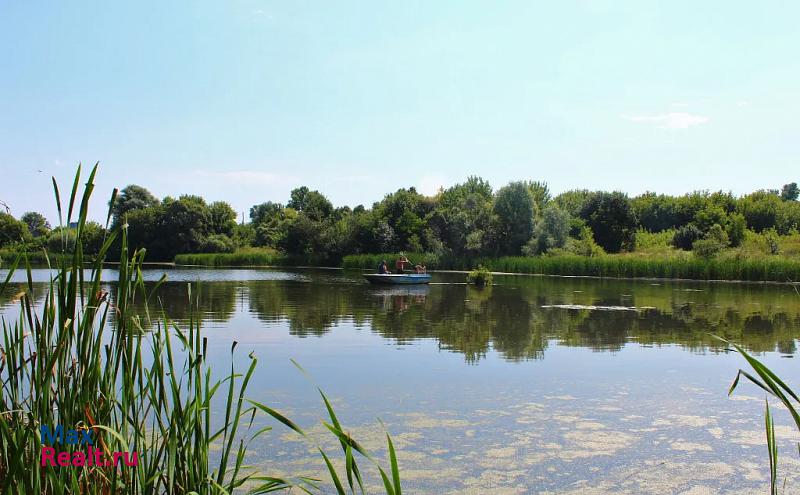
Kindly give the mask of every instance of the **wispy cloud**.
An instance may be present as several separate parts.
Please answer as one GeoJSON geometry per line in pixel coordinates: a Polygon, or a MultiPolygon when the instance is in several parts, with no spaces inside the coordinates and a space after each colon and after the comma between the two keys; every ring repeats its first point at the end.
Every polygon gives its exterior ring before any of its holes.
{"type": "Polygon", "coordinates": [[[736,103],[737,108],[738,107],[744,107],[749,105],[749,102],[745,100],[741,100],[736,103]]]}
{"type": "Polygon", "coordinates": [[[672,112],[663,114],[636,116],[622,116],[627,120],[638,123],[648,123],[657,125],[657,127],[667,129],[685,129],[690,127],[707,123],[710,119],[705,116],[692,114],[684,112],[672,112]]]}

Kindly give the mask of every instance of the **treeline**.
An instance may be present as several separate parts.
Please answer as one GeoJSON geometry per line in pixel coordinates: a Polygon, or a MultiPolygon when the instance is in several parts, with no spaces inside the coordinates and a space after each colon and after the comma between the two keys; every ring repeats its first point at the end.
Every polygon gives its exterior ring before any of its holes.
{"type": "MultiPolygon", "coordinates": [[[[130,185],[121,190],[111,207],[112,225],[129,224],[130,247],[147,247],[149,260],[171,260],[179,253],[226,253],[253,247],[321,263],[338,263],[347,254],[411,251],[466,258],[551,254],[590,255],[637,251],[637,233],[667,233],[671,246],[710,259],[724,248],[740,246],[749,231],[762,234],[774,255],[778,250],[777,236],[796,233],[800,227],[800,191],[796,183],[787,184],[780,190],[760,190],[737,198],[732,193],[699,191],[680,196],[646,193],[632,198],[621,192],[575,190],[552,196],[546,183],[531,181],[513,182],[495,191],[483,178],[470,177],[466,182],[441,190],[435,196],[424,196],[412,188],[396,190],[371,206],[335,207],[321,192],[302,187],[293,190],[286,204],[269,201],[251,207],[248,222],[239,224],[236,213],[226,201],[208,202],[198,196],[187,195],[158,199],[142,186],[130,185]]],[[[43,215],[29,211],[18,220],[6,213],[0,213],[0,248],[61,251],[74,249],[74,234],[68,226],[52,229],[43,215]]],[[[97,252],[105,232],[103,225],[89,223],[82,247],[85,253],[97,252]]]]}

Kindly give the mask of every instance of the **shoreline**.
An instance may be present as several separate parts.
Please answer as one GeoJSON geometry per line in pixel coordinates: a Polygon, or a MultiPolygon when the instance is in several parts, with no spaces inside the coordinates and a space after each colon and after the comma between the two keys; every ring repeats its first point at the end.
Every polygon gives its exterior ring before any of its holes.
{"type": "MultiPolygon", "coordinates": [[[[760,285],[800,286],[800,282],[761,281],[717,279],[665,278],[653,277],[626,277],[583,275],[570,275],[538,273],[491,271],[492,275],[503,276],[518,276],[587,279],[594,280],[647,281],[693,283],[712,283],[760,285]]],[[[212,266],[199,264],[181,264],[165,262],[161,263],[150,263],[154,265],[165,265],[177,268],[235,269],[252,269],[257,268],[280,269],[307,269],[337,271],[335,270],[368,273],[374,273],[366,268],[351,268],[328,266],[298,265],[216,265],[212,266]]],[[[440,270],[430,269],[427,273],[469,274],[471,270],[444,269],[440,270]]]]}

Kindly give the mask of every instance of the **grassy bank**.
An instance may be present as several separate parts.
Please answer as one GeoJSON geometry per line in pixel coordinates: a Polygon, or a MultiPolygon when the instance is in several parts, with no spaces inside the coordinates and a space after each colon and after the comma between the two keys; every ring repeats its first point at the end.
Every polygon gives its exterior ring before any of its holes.
{"type": "Polygon", "coordinates": [[[210,253],[180,254],[176,256],[174,262],[179,265],[190,265],[216,267],[231,266],[325,266],[323,258],[312,255],[305,256],[284,254],[271,249],[261,248],[245,248],[232,253],[210,253]]]}
{"type": "MultiPolygon", "coordinates": [[[[463,258],[443,256],[429,253],[405,253],[412,262],[424,264],[430,270],[470,270],[480,264],[495,272],[575,276],[630,278],[660,278],[671,279],[764,281],[773,282],[800,282],[800,259],[783,256],[756,256],[749,258],[729,255],[707,260],[683,252],[664,252],[657,255],[652,254],[632,253],[589,257],[569,255],[526,257],[522,256],[491,258],[463,258]]],[[[181,254],[174,259],[176,264],[216,267],[231,266],[330,266],[323,260],[310,256],[303,257],[284,254],[269,250],[248,249],[232,253],[198,254],[181,254]]],[[[340,266],[345,269],[372,270],[383,260],[388,260],[390,267],[400,254],[394,253],[349,255],[344,257],[340,266]]]]}
{"type": "MultiPolygon", "coordinates": [[[[443,258],[430,263],[428,267],[434,269],[446,269],[469,270],[480,264],[492,271],[513,273],[630,278],[675,278],[701,280],[733,280],[787,282],[800,281],[800,261],[780,257],[752,259],[721,258],[707,261],[690,256],[648,257],[622,254],[591,257],[568,255],[560,256],[510,257],[471,259],[443,258]]],[[[381,259],[393,260],[393,254],[345,256],[342,266],[347,269],[374,269],[381,259]]],[[[434,259],[433,255],[409,255],[409,259],[434,259]]]]}
{"type": "Polygon", "coordinates": [[[29,263],[38,265],[47,264],[49,258],[49,263],[56,263],[68,259],[69,255],[54,253],[45,254],[45,251],[39,251],[23,253],[19,253],[7,250],[0,250],[0,269],[10,264],[19,256],[26,258],[29,263]]]}

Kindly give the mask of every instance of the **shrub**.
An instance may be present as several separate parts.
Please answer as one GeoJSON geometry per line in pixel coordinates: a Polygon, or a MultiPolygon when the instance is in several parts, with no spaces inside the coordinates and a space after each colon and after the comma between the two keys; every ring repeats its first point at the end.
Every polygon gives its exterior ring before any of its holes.
{"type": "Polygon", "coordinates": [[[486,268],[482,265],[478,265],[478,267],[470,272],[467,276],[467,281],[469,284],[473,284],[477,286],[481,286],[492,285],[492,273],[486,268]]]}
{"type": "Polygon", "coordinates": [[[692,246],[692,250],[697,257],[706,260],[712,260],[725,246],[714,239],[701,239],[694,242],[692,246]]]}
{"type": "Polygon", "coordinates": [[[692,224],[688,224],[678,229],[675,233],[672,240],[672,245],[678,249],[687,250],[687,251],[693,249],[693,245],[695,241],[700,240],[703,236],[701,231],[697,227],[692,224]]]}
{"type": "Polygon", "coordinates": [[[746,227],[746,221],[743,215],[736,213],[732,213],[729,217],[726,227],[726,231],[731,246],[736,247],[740,246],[744,240],[746,227]]]}
{"type": "Polygon", "coordinates": [[[204,253],[232,253],[235,249],[235,244],[229,237],[223,234],[212,234],[204,240],[201,246],[201,251],[204,253]]]}
{"type": "Polygon", "coordinates": [[[591,230],[588,226],[584,226],[581,230],[578,239],[569,239],[563,249],[559,249],[551,250],[551,254],[558,255],[566,254],[590,257],[604,255],[604,251],[595,241],[591,230]]]}

